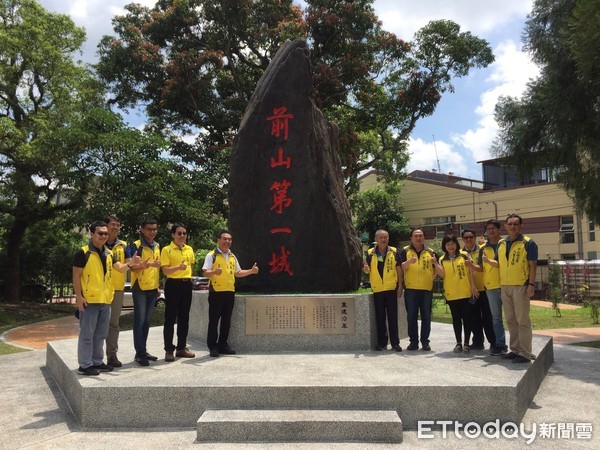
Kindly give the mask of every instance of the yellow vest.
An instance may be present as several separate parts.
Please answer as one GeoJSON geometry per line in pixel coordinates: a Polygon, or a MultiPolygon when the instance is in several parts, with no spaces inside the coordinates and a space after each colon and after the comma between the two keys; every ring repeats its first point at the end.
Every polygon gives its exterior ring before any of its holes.
{"type": "Polygon", "coordinates": [[[183,262],[187,266],[185,270],[178,270],[167,276],[168,278],[179,279],[187,278],[188,280],[192,275],[192,266],[195,261],[195,256],[192,246],[186,245],[181,249],[173,242],[168,246],[163,248],[160,256],[161,266],[173,267],[179,265],[183,262]]]}
{"type": "Polygon", "coordinates": [[[105,248],[103,250],[106,254],[106,274],[104,271],[101,259],[96,251],[91,251],[88,245],[81,247],[86,257],[86,263],[80,278],[81,284],[82,294],[87,303],[100,304],[108,304],[112,303],[114,291],[112,279],[112,255],[111,251],[105,248]]]}
{"type": "MultiPolygon", "coordinates": [[[[496,289],[500,288],[500,275],[499,268],[491,265],[482,261],[483,275],[485,288],[488,290],[496,289]]],[[[492,261],[495,257],[495,252],[493,248],[484,244],[481,250],[492,261]]]]}
{"type": "MultiPolygon", "coordinates": [[[[111,250],[113,256],[113,260],[120,263],[125,263],[125,253],[126,243],[122,241],[118,240],[117,241],[111,250]]],[[[114,290],[124,290],[124,287],[126,279],[126,272],[124,273],[115,270],[112,275],[114,290]]]]}
{"type": "MultiPolygon", "coordinates": [[[[148,267],[142,271],[136,272],[132,271],[131,276],[131,282],[132,288],[137,283],[140,290],[151,290],[158,289],[159,285],[159,267],[148,267]]],[[[148,258],[148,262],[152,262],[160,259],[160,251],[158,243],[155,243],[153,249],[141,245],[141,240],[134,241],[137,251],[142,261],[148,258]]]]}
{"type": "Polygon", "coordinates": [[[444,254],[440,259],[440,262],[444,268],[445,274],[443,280],[444,293],[447,300],[449,301],[471,297],[471,286],[469,278],[469,270],[466,266],[465,262],[468,257],[462,251],[461,254],[457,255],[454,260],[447,259],[444,254]]]}
{"type": "Polygon", "coordinates": [[[376,247],[369,249],[367,254],[371,256],[370,272],[369,276],[371,285],[373,292],[380,292],[392,290],[396,290],[398,282],[397,268],[396,264],[397,258],[397,249],[394,247],[388,246],[384,261],[383,280],[378,269],[378,262],[376,252],[375,253],[376,247]]]}
{"type": "Polygon", "coordinates": [[[529,263],[527,259],[527,252],[525,248],[525,243],[531,239],[527,236],[523,236],[523,240],[516,241],[511,244],[508,257],[506,254],[506,243],[504,239],[500,241],[497,249],[500,275],[500,281],[501,285],[522,286],[528,282],[529,278],[529,263]]]}
{"type": "MultiPolygon", "coordinates": [[[[476,289],[480,292],[485,290],[484,277],[484,273],[482,272],[473,271],[474,281],[475,281],[476,289]]],[[[463,253],[469,256],[474,264],[477,264],[478,258],[481,248],[476,244],[474,251],[468,251],[465,246],[462,250],[463,253]]]]}
{"type": "Polygon", "coordinates": [[[432,291],[433,287],[433,281],[435,276],[434,271],[434,267],[431,261],[434,250],[429,248],[424,248],[418,257],[417,252],[410,246],[405,246],[404,249],[406,250],[407,260],[413,257],[413,256],[418,258],[417,262],[414,263],[409,266],[408,270],[404,271],[404,284],[407,289],[426,290],[432,291]]]}
{"type": "Polygon", "coordinates": [[[235,291],[234,284],[235,286],[235,280],[236,258],[230,251],[227,261],[221,253],[215,250],[208,253],[209,257],[213,257],[213,269],[221,267],[222,271],[221,275],[214,275],[210,277],[209,285],[211,290],[218,292],[230,292],[235,291]]]}

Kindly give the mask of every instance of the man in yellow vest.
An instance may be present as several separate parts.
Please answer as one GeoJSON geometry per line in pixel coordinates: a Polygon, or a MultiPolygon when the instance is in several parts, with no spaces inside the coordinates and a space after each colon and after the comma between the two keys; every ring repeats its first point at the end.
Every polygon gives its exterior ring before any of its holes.
{"type": "MultiPolygon", "coordinates": [[[[121,314],[123,302],[126,277],[125,273],[116,271],[112,275],[114,290],[113,300],[111,304],[111,314],[108,334],[106,340],[107,365],[116,368],[123,367],[117,356],[119,332],[119,319],[121,314]]],[[[119,239],[119,235],[121,227],[121,220],[115,215],[109,215],[104,220],[107,225],[108,231],[108,238],[105,245],[113,253],[113,260],[123,264],[126,264],[125,251],[128,244],[119,239]]]]}
{"type": "Polygon", "coordinates": [[[387,348],[388,334],[390,343],[395,351],[401,352],[398,329],[398,300],[402,295],[402,272],[396,248],[389,246],[389,234],[386,230],[378,229],[375,234],[376,245],[369,250],[362,270],[370,276],[371,287],[373,291],[376,321],[377,341],[376,351],[381,351],[387,348]]]}
{"type": "Polygon", "coordinates": [[[473,336],[473,341],[470,350],[484,350],[484,334],[490,344],[492,349],[496,346],[496,340],[493,325],[492,315],[485,289],[484,280],[484,273],[481,271],[477,271],[476,266],[481,251],[480,247],[477,243],[475,234],[473,230],[466,228],[461,232],[461,237],[464,245],[462,251],[468,255],[471,263],[473,263],[473,274],[475,286],[479,294],[479,298],[471,297],[470,311],[471,315],[471,329],[473,336]]]}
{"type": "Polygon", "coordinates": [[[131,267],[131,278],[132,298],[134,306],[134,316],[133,333],[135,352],[134,362],[138,365],[144,367],[149,366],[149,361],[157,361],[157,357],[148,353],[146,347],[151,319],[158,296],[160,263],[160,246],[155,240],[158,229],[158,225],[155,219],[147,218],[142,222],[140,230],[142,235],[140,239],[128,246],[126,256],[129,257],[136,252],[143,261],[131,267]]]}
{"type": "Polygon", "coordinates": [[[172,241],[169,245],[163,248],[161,254],[161,264],[162,270],[167,279],[165,283],[165,315],[163,332],[165,355],[165,362],[175,362],[175,357],[192,358],[196,355],[187,348],[187,338],[189,326],[189,315],[192,297],[192,269],[195,262],[195,254],[192,247],[187,244],[187,229],[182,223],[174,223],[171,227],[172,241]],[[173,345],[174,328],[177,322],[177,345],[173,345]]]}
{"type": "Polygon", "coordinates": [[[477,264],[475,270],[483,272],[485,290],[491,312],[496,346],[491,349],[490,354],[493,356],[497,356],[507,353],[505,333],[502,317],[502,306],[500,282],[500,275],[498,267],[491,264],[489,260],[494,260],[497,250],[498,244],[501,238],[500,233],[501,224],[497,219],[489,219],[485,225],[485,229],[487,237],[487,241],[482,246],[478,256],[477,264]]]}
{"type": "Polygon", "coordinates": [[[209,319],[207,337],[207,344],[211,357],[219,357],[219,354],[231,355],[236,353],[229,347],[228,339],[235,297],[235,277],[245,277],[252,274],[257,274],[259,270],[255,262],[251,269],[242,270],[236,257],[230,250],[232,242],[232,234],[226,230],[221,230],[217,235],[217,247],[208,253],[203,264],[203,273],[210,279],[208,300],[209,306],[209,319]]]}
{"type": "Polygon", "coordinates": [[[429,338],[431,329],[431,316],[433,296],[433,283],[436,273],[443,276],[443,270],[438,262],[437,257],[433,249],[425,247],[425,239],[423,231],[419,228],[411,230],[410,234],[411,244],[403,248],[400,254],[400,258],[404,275],[404,294],[410,343],[406,350],[412,351],[418,350],[419,346],[418,314],[421,316],[421,332],[420,339],[423,351],[431,351],[429,338]]]}
{"type": "Polygon", "coordinates": [[[499,242],[496,254],[496,260],[499,267],[502,303],[504,308],[508,330],[510,335],[510,352],[500,356],[504,358],[511,359],[513,363],[529,363],[533,357],[532,350],[532,326],[529,314],[530,310],[530,299],[534,295],[538,253],[537,244],[530,238],[521,233],[522,223],[522,218],[514,213],[506,218],[505,226],[508,236],[499,242]]]}
{"type": "MultiPolygon", "coordinates": [[[[112,278],[113,269],[123,273],[129,269],[129,265],[114,261],[112,252],[104,246],[108,237],[107,223],[100,221],[96,221],[90,225],[90,239],[88,243],[74,254],[72,271],[73,277],[73,287],[76,298],[76,304],[79,312],[80,328],[78,343],[78,352],[79,372],[84,375],[97,375],[101,372],[108,372],[113,370],[113,366],[108,366],[103,361],[104,357],[103,344],[108,333],[114,289],[112,278]]],[[[138,255],[133,255],[131,260],[135,263],[139,263],[138,255]]]]}

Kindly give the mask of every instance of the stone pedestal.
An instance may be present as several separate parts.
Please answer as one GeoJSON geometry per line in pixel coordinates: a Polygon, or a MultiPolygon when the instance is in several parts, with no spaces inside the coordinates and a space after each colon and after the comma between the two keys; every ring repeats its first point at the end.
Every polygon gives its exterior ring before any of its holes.
{"type": "MultiPolygon", "coordinates": [[[[360,351],[372,349],[376,346],[376,330],[375,313],[372,294],[329,294],[265,295],[249,295],[236,295],[235,306],[233,312],[229,343],[232,348],[243,353],[254,352],[275,352],[296,351],[300,352],[337,351],[360,351]],[[309,309],[315,300],[338,300],[345,301],[353,311],[348,311],[348,317],[353,320],[353,333],[344,335],[340,330],[329,333],[325,330],[315,332],[310,330],[305,333],[296,331],[288,332],[284,330],[279,334],[271,330],[261,334],[247,328],[248,312],[247,304],[257,299],[264,303],[272,303],[274,308],[278,305],[284,305],[288,299],[293,299],[295,305],[305,303],[309,309]]],[[[208,293],[194,292],[190,317],[190,336],[205,342],[208,325],[208,293]]],[[[399,333],[401,339],[405,339],[407,335],[406,311],[402,299],[400,299],[398,311],[399,333]]],[[[307,318],[312,321],[312,316],[307,318]]]]}

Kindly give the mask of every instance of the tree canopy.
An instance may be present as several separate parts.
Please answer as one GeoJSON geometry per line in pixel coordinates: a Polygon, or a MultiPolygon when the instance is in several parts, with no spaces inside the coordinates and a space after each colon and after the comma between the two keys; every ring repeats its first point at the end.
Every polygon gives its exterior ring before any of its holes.
{"type": "MultiPolygon", "coordinates": [[[[3,232],[0,247],[5,269],[3,275],[6,301],[18,302],[22,273],[26,278],[41,271],[21,270],[21,255],[25,263],[33,261],[30,250],[37,254],[37,261],[50,262],[51,248],[22,249],[22,243],[39,242],[27,234],[28,228],[54,234],[52,227],[61,224],[66,227],[82,226],[109,213],[124,214],[151,213],[164,220],[182,220],[193,216],[196,224],[206,220],[208,208],[194,196],[199,194],[210,198],[215,196],[218,183],[209,183],[206,178],[182,169],[181,162],[162,157],[167,148],[164,139],[127,127],[120,116],[110,111],[105,100],[105,91],[93,72],[73,59],[86,38],[84,30],[75,26],[68,16],[47,12],[34,0],[0,1],[0,225],[3,232]],[[151,210],[143,201],[152,201],[151,210]]],[[[139,215],[129,223],[141,221],[139,215]]],[[[71,254],[61,256],[70,260],[71,254]]]]}
{"type": "Polygon", "coordinates": [[[496,108],[496,118],[500,127],[495,148],[498,155],[507,157],[525,173],[537,168],[551,168],[556,178],[574,197],[577,207],[585,212],[596,223],[600,222],[600,119],[600,56],[598,44],[600,37],[600,11],[597,0],[536,0],[526,25],[524,40],[525,47],[542,70],[537,80],[532,80],[521,98],[502,98],[496,108]]]}
{"type": "Polygon", "coordinates": [[[402,204],[400,195],[401,187],[398,183],[391,182],[381,186],[359,193],[354,200],[353,208],[356,212],[355,226],[363,243],[370,243],[374,240],[375,232],[382,228],[389,232],[389,241],[390,245],[395,246],[399,245],[402,235],[406,234],[410,229],[407,221],[403,214],[404,208],[402,204]]]}
{"type": "Polygon", "coordinates": [[[105,36],[99,46],[100,61],[97,67],[102,78],[110,84],[114,102],[121,108],[144,107],[150,121],[150,127],[161,132],[171,141],[175,155],[226,180],[230,147],[247,103],[260,77],[282,43],[292,38],[305,38],[310,46],[313,71],[313,98],[326,116],[340,126],[340,156],[349,191],[355,191],[358,173],[373,167],[384,177],[392,178],[400,175],[407,162],[406,142],[419,119],[432,114],[443,93],[453,90],[451,78],[465,76],[471,68],[485,67],[494,60],[488,43],[460,29],[456,23],[444,20],[431,22],[417,33],[412,42],[406,42],[383,30],[370,0],[308,0],[304,11],[290,0],[177,0],[159,0],[153,8],[132,4],[126,6],[127,13],[113,19],[115,36],[105,36]],[[195,143],[183,139],[184,135],[195,136],[195,143]]]}

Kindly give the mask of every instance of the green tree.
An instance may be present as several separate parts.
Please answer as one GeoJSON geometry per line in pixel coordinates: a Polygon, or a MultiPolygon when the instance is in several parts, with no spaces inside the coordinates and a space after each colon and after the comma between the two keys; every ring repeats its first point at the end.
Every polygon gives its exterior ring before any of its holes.
{"type": "Polygon", "coordinates": [[[384,186],[372,189],[359,193],[352,202],[353,209],[355,217],[355,227],[363,243],[372,243],[375,233],[379,229],[383,229],[387,230],[390,236],[390,245],[395,246],[399,245],[401,236],[409,231],[409,227],[407,222],[403,215],[403,207],[400,196],[400,185],[397,183],[389,183],[384,186]]]}
{"type": "MultiPolygon", "coordinates": [[[[32,224],[26,232],[20,248],[21,258],[21,275],[23,280],[39,282],[55,288],[61,288],[72,283],[72,257],[76,249],[82,246],[86,241],[86,237],[72,229],[63,216],[58,218],[32,224]]],[[[68,292],[56,292],[63,295],[68,292]]],[[[9,265],[11,261],[7,261],[3,258],[9,265]]]]}
{"type": "Polygon", "coordinates": [[[472,68],[486,66],[494,60],[489,45],[449,21],[433,21],[417,33],[413,42],[408,43],[383,30],[374,12],[371,0],[308,0],[304,12],[290,0],[177,0],[160,0],[152,9],[133,4],[126,6],[127,15],[114,17],[113,24],[116,36],[103,38],[99,47],[100,61],[97,67],[100,74],[111,85],[115,103],[124,108],[144,106],[152,127],[164,133],[172,143],[174,154],[225,179],[227,175],[229,149],[245,108],[258,80],[282,43],[293,38],[306,38],[311,48],[311,60],[314,73],[313,90],[315,101],[328,118],[340,126],[340,157],[350,193],[356,189],[358,173],[372,167],[390,180],[401,173],[407,161],[406,142],[419,119],[431,115],[444,92],[453,91],[452,78],[465,76],[472,68]],[[197,136],[192,144],[181,139],[185,134],[197,136]]]}
{"type": "MultiPolygon", "coordinates": [[[[4,231],[2,248],[9,262],[4,273],[5,299],[10,302],[18,302],[21,277],[21,245],[28,229],[33,226],[73,212],[83,210],[91,190],[96,186],[102,161],[126,149],[140,148],[145,141],[124,127],[116,115],[103,106],[105,92],[91,71],[75,62],[73,58],[85,39],[85,33],[66,16],[45,11],[35,0],[0,1],[0,137],[0,215],[4,231]]],[[[42,258],[48,257],[45,249],[38,249],[42,258]]],[[[68,221],[65,226],[70,226],[77,222],[68,221]]]]}
{"type": "Polygon", "coordinates": [[[541,75],[535,80],[531,81],[521,98],[502,98],[496,108],[496,116],[500,129],[495,148],[498,155],[505,156],[525,173],[537,168],[550,168],[559,182],[574,197],[576,205],[595,221],[600,221],[600,137],[598,130],[600,119],[600,63],[598,57],[598,40],[600,33],[600,10],[596,0],[536,0],[525,29],[524,44],[534,60],[541,68],[541,75]]]}
{"type": "Polygon", "coordinates": [[[5,249],[10,261],[5,274],[5,296],[8,301],[16,302],[19,296],[20,276],[20,245],[28,227],[34,223],[52,218],[61,211],[72,209],[81,203],[79,196],[62,196],[62,190],[65,185],[73,186],[79,192],[84,192],[85,162],[81,157],[81,149],[62,145],[50,149],[44,142],[46,137],[77,119],[77,115],[83,113],[86,103],[89,108],[99,97],[95,95],[91,78],[84,68],[73,63],[71,57],[85,39],[84,31],[76,27],[68,17],[47,12],[32,0],[0,2],[0,154],[0,212],[7,215],[5,249]],[[61,196],[62,202],[55,201],[61,196]]]}
{"type": "MultiPolygon", "coordinates": [[[[157,240],[164,245],[170,242],[169,226],[175,222],[182,222],[187,226],[189,243],[193,246],[212,244],[217,229],[225,226],[223,217],[227,215],[226,206],[221,202],[219,210],[211,207],[211,198],[221,198],[220,189],[211,176],[203,171],[191,169],[176,158],[169,156],[165,141],[158,136],[145,134],[135,129],[128,129],[120,132],[121,139],[119,147],[103,153],[97,162],[96,168],[97,176],[87,197],[85,207],[80,210],[77,219],[77,224],[87,224],[94,220],[103,218],[108,214],[116,214],[122,221],[121,238],[131,241],[138,238],[138,228],[144,218],[152,217],[157,220],[160,228],[157,240]]],[[[117,132],[124,127],[121,117],[111,116],[112,123],[105,122],[105,126],[117,132]]]]}

